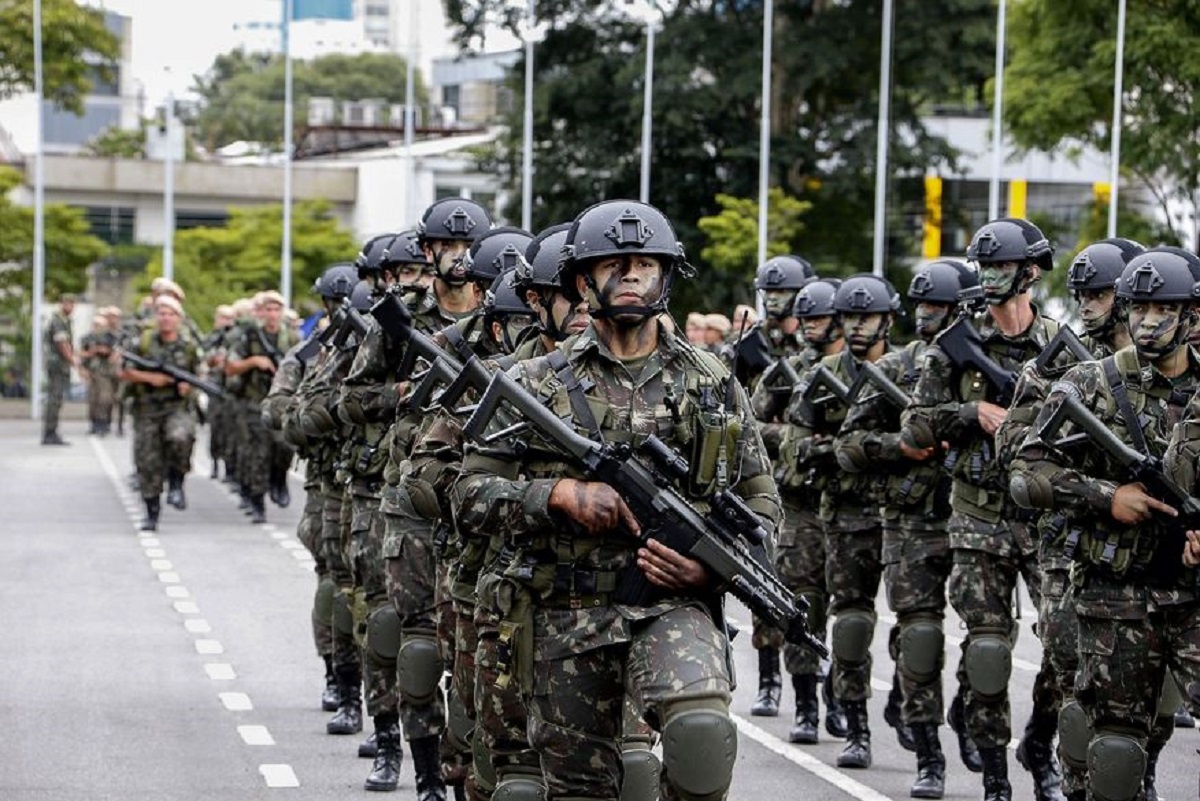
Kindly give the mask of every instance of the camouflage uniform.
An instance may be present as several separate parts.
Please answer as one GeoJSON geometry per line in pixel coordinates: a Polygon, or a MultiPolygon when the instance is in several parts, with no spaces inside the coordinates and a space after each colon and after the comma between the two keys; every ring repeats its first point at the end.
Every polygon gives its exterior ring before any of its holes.
{"type": "Polygon", "coordinates": [[[47,384],[46,385],[43,410],[43,438],[56,438],[61,409],[69,387],[70,381],[71,362],[63,357],[58,346],[63,343],[69,346],[73,344],[72,321],[60,309],[56,309],[44,330],[43,341],[44,360],[47,384]]]}
{"type": "Polygon", "coordinates": [[[88,415],[93,432],[106,434],[110,428],[118,381],[118,366],[111,357],[117,344],[117,337],[111,330],[104,330],[99,332],[90,332],[83,337],[80,344],[82,364],[88,375],[87,386],[88,415]]]}
{"type": "MultiPolygon", "coordinates": [[[[255,368],[239,375],[240,381],[230,382],[230,389],[237,403],[236,411],[238,448],[238,477],[257,512],[269,487],[285,476],[294,456],[293,450],[265,426],[260,406],[271,388],[272,372],[255,368]]],[[[280,357],[295,344],[295,336],[285,324],[275,333],[268,332],[256,321],[248,321],[240,326],[229,342],[229,360],[235,361],[257,356],[270,356],[278,364],[280,357]]]]}
{"type": "MultiPolygon", "coordinates": [[[[234,435],[235,422],[232,413],[236,405],[228,398],[216,398],[210,397],[207,414],[209,430],[209,452],[213,465],[211,474],[214,479],[220,476],[219,463],[223,461],[226,466],[226,478],[233,472],[231,453],[229,444],[234,435]]],[[[207,357],[224,356],[231,326],[213,330],[204,341],[204,351],[207,357]]],[[[228,387],[228,381],[222,369],[213,369],[208,378],[219,386],[228,387]]]]}
{"type": "MultiPolygon", "coordinates": [[[[134,457],[142,498],[158,500],[167,473],[174,472],[182,476],[189,472],[196,425],[195,417],[188,399],[179,395],[174,383],[164,387],[155,387],[142,383],[132,384],[130,392],[133,398],[134,434],[134,457]]],[[[200,360],[200,352],[196,343],[181,330],[173,342],[164,342],[156,331],[147,330],[132,350],[137,356],[171,365],[195,373],[200,360]]]]}
{"type": "MultiPolygon", "coordinates": [[[[670,727],[687,714],[726,721],[730,684],[726,642],[712,598],[672,595],[646,606],[618,605],[611,598],[618,573],[635,558],[636,542],[615,536],[593,537],[568,528],[546,509],[552,487],[563,477],[583,477],[578,469],[533,443],[521,456],[505,445],[482,451],[469,446],[453,499],[458,524],[468,530],[503,532],[513,556],[509,567],[488,593],[480,591],[479,606],[489,605],[509,634],[512,676],[520,682],[529,706],[529,740],[539,757],[550,798],[618,798],[622,762],[616,741],[623,727],[625,690],[632,694],[640,713],[656,728],[670,727]]],[[[700,352],[660,325],[658,346],[634,377],[599,341],[593,327],[582,333],[564,353],[578,379],[592,381],[589,399],[604,437],[627,442],[654,433],[678,448],[698,433],[698,416],[714,394],[719,397],[727,374],[718,361],[700,352]]],[[[742,478],[735,488],[773,529],[781,514],[760,437],[752,428],[747,399],[739,391],[737,415],[744,421],[737,466],[728,473],[742,478]]],[[[568,393],[543,359],[534,359],[515,366],[509,373],[562,417],[572,411],[568,393]]],[[[679,793],[667,775],[680,765],[667,737],[663,789],[666,799],[679,793]]]]}

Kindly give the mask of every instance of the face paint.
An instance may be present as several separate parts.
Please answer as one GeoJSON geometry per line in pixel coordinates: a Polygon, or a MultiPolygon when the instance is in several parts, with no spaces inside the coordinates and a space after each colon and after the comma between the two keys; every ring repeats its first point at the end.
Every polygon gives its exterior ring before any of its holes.
{"type": "Polygon", "coordinates": [[[1112,313],[1115,297],[1113,290],[1079,290],[1076,294],[1079,307],[1079,315],[1086,331],[1090,333],[1103,329],[1110,318],[1112,313]]]}
{"type": "Polygon", "coordinates": [[[803,336],[806,342],[813,345],[819,345],[826,344],[832,340],[832,330],[834,326],[834,318],[830,315],[803,318],[801,323],[803,331],[803,336]]]}
{"type": "Polygon", "coordinates": [[[855,355],[860,355],[870,349],[886,332],[882,330],[885,323],[885,315],[881,313],[872,313],[868,314],[841,314],[841,320],[847,343],[855,355]]]}
{"type": "Polygon", "coordinates": [[[791,290],[766,290],[762,292],[764,308],[767,315],[776,319],[780,319],[791,316],[793,303],[796,292],[791,290]]]}
{"type": "Polygon", "coordinates": [[[456,240],[434,241],[429,244],[438,277],[452,286],[460,286],[466,283],[466,274],[463,259],[469,248],[468,242],[456,240]]]}
{"type": "Polygon", "coordinates": [[[1175,350],[1179,342],[1180,327],[1183,308],[1179,304],[1139,303],[1130,306],[1129,325],[1130,333],[1136,348],[1140,355],[1152,360],[1159,359],[1175,350]]]}
{"type": "Polygon", "coordinates": [[[589,305],[609,313],[604,315],[623,325],[638,325],[653,311],[652,307],[661,299],[664,289],[663,270],[660,262],[654,256],[630,255],[618,258],[603,259],[594,264],[588,274],[588,282],[590,289],[589,305]],[[628,309],[615,314],[609,310],[628,309]]]}
{"type": "Polygon", "coordinates": [[[917,334],[924,339],[930,339],[941,330],[950,312],[950,305],[924,302],[918,304],[915,313],[915,329],[917,334]]]}
{"type": "Polygon", "coordinates": [[[980,284],[989,303],[999,303],[1006,299],[1010,293],[1014,282],[1017,278],[1018,266],[1015,262],[981,264],[979,271],[980,284]]]}
{"type": "Polygon", "coordinates": [[[555,331],[564,338],[580,332],[586,328],[590,321],[586,303],[573,304],[560,293],[556,293],[548,310],[555,331]]]}

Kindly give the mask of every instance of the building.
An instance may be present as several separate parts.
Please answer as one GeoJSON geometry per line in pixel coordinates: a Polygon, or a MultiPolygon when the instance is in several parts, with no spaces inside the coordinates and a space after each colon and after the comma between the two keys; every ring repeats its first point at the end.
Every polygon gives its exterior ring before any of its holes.
{"type": "Polygon", "coordinates": [[[496,123],[514,108],[514,97],[508,82],[508,73],[521,58],[521,51],[514,50],[457,57],[444,57],[433,60],[431,79],[434,102],[441,106],[446,119],[462,124],[488,125],[496,123]]]}

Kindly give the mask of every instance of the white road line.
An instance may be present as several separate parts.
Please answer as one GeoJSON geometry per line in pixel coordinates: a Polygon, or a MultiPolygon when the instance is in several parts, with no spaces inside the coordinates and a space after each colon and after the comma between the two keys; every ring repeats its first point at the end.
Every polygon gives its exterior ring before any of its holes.
{"type": "Polygon", "coordinates": [[[291,555],[296,559],[301,561],[306,560],[312,560],[312,555],[305,549],[300,550],[294,550],[290,551],[291,555]]]}
{"type": "Polygon", "coordinates": [[[226,709],[230,711],[249,711],[253,709],[253,705],[248,695],[244,693],[234,692],[226,692],[224,693],[219,693],[219,698],[226,709]]]}
{"type": "Polygon", "coordinates": [[[172,572],[160,572],[158,575],[160,582],[168,584],[177,584],[180,580],[178,573],[172,572]]]}
{"type": "Polygon", "coordinates": [[[192,601],[178,601],[173,604],[176,611],[181,614],[198,614],[199,610],[198,605],[192,601]]]}
{"type": "Polygon", "coordinates": [[[276,540],[286,540],[290,536],[287,532],[276,530],[270,532],[271,537],[276,540]]]}
{"type": "Polygon", "coordinates": [[[263,776],[268,788],[292,788],[299,787],[300,783],[291,766],[284,764],[264,764],[259,766],[259,771],[263,776]]]}
{"type": "MultiPolygon", "coordinates": [[[[141,538],[141,544],[147,548],[160,546],[160,542],[158,538],[152,536],[141,538]]],[[[149,553],[146,555],[150,555],[149,553]]]]}
{"type": "Polygon", "coordinates": [[[205,670],[211,680],[218,681],[228,681],[236,679],[237,675],[232,666],[227,663],[214,663],[205,663],[205,670]]]}
{"type": "Polygon", "coordinates": [[[265,746],[276,744],[266,727],[259,725],[244,725],[237,727],[239,734],[247,745],[265,746]]]}
{"type": "MultiPolygon", "coordinates": [[[[145,555],[149,558],[154,559],[163,558],[167,555],[165,549],[154,547],[147,547],[145,549],[145,555]]],[[[145,540],[142,545],[146,546],[145,540]]]]}
{"type": "Polygon", "coordinates": [[[160,571],[169,571],[173,570],[173,565],[169,560],[163,559],[152,559],[150,565],[152,569],[160,571]]]}
{"type": "Polygon", "coordinates": [[[206,634],[211,632],[211,626],[206,620],[198,618],[189,618],[184,621],[185,628],[188,632],[196,634],[206,634]]]}
{"type": "Polygon", "coordinates": [[[283,540],[279,542],[280,547],[291,550],[298,549],[303,549],[305,546],[301,543],[295,540],[287,539],[289,540],[283,540]]]}
{"type": "Polygon", "coordinates": [[[179,599],[190,597],[190,594],[186,587],[178,585],[166,587],[165,592],[168,597],[179,599]]]}
{"type": "Polygon", "coordinates": [[[224,653],[224,649],[219,641],[211,639],[197,639],[194,643],[195,650],[200,654],[206,654],[211,655],[224,653]]]}

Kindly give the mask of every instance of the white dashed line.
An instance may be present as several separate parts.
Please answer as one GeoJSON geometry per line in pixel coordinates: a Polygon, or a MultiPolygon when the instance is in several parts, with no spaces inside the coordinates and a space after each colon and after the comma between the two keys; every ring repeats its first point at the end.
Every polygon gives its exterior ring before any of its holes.
{"type": "Polygon", "coordinates": [[[159,572],[158,577],[160,582],[168,584],[176,584],[180,582],[180,578],[177,572],[159,572]]]}
{"type": "Polygon", "coordinates": [[[270,533],[271,537],[276,540],[283,540],[287,539],[290,535],[288,533],[281,531],[275,530],[270,533]]]}
{"type": "Polygon", "coordinates": [[[173,604],[175,611],[181,614],[199,614],[199,607],[194,601],[178,601],[173,604]]]}
{"type": "Polygon", "coordinates": [[[160,546],[160,540],[153,536],[146,536],[141,539],[141,545],[147,548],[160,546]]]}
{"type": "Polygon", "coordinates": [[[185,628],[188,632],[198,634],[206,634],[211,632],[211,626],[206,620],[198,618],[189,618],[184,621],[185,628]]]}
{"type": "Polygon", "coordinates": [[[163,559],[152,559],[150,563],[151,568],[158,571],[169,571],[173,570],[173,565],[169,560],[163,559]]]}
{"type": "Polygon", "coordinates": [[[282,548],[291,550],[300,549],[304,549],[303,544],[297,541],[288,539],[290,540],[286,540],[280,541],[279,544],[282,548]]]}
{"type": "MultiPolygon", "coordinates": [[[[145,547],[145,554],[148,558],[155,559],[163,558],[166,556],[166,552],[163,548],[149,547],[145,547]]],[[[145,545],[144,541],[142,545],[145,545]]]]}
{"type": "Polygon", "coordinates": [[[179,599],[190,597],[190,594],[186,587],[177,585],[175,586],[170,586],[165,589],[166,595],[169,597],[179,599]]]}
{"type": "Polygon", "coordinates": [[[211,639],[198,639],[194,642],[195,650],[200,654],[220,654],[224,653],[224,649],[219,641],[211,639]]]}
{"type": "Polygon", "coordinates": [[[257,725],[244,725],[237,727],[239,734],[247,745],[260,746],[274,745],[275,742],[268,730],[265,726],[257,725]]]}
{"type": "Polygon", "coordinates": [[[236,679],[237,675],[232,666],[227,663],[206,663],[205,670],[211,680],[218,681],[228,681],[236,679]]]}
{"type": "Polygon", "coordinates": [[[294,550],[290,552],[294,558],[298,560],[312,560],[311,554],[306,550],[294,550]]]}
{"type": "Polygon", "coordinates": [[[224,693],[219,693],[219,698],[226,709],[230,711],[249,711],[253,709],[253,706],[249,696],[244,693],[232,692],[226,692],[224,693]]]}
{"type": "Polygon", "coordinates": [[[259,771],[264,777],[267,787],[272,788],[292,788],[299,787],[300,783],[291,766],[284,764],[264,764],[259,766],[259,771]]]}

